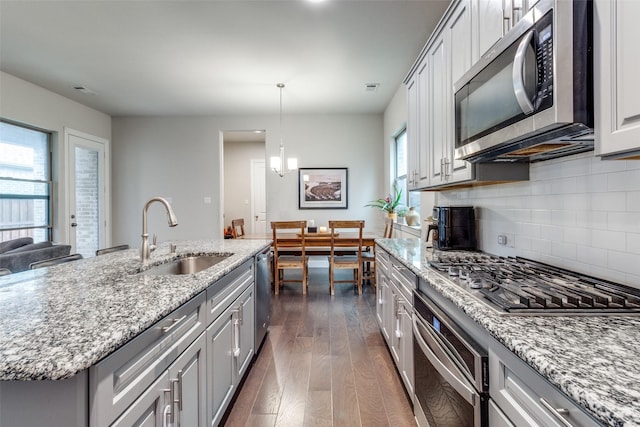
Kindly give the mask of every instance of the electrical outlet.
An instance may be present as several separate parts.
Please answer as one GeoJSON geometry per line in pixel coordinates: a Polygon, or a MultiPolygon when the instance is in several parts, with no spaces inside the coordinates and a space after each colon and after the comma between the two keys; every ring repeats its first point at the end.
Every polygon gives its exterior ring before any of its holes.
{"type": "Polygon", "coordinates": [[[504,246],[511,247],[509,248],[514,248],[515,246],[515,236],[514,234],[506,233],[502,233],[498,235],[497,240],[498,244],[504,246]]]}
{"type": "Polygon", "coordinates": [[[506,245],[507,243],[507,236],[503,234],[499,234],[497,240],[499,245],[506,245]]]}

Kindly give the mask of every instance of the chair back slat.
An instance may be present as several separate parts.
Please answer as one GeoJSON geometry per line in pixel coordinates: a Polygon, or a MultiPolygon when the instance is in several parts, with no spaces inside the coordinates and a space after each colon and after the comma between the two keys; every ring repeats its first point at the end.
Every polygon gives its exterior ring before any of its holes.
{"type": "Polygon", "coordinates": [[[245,219],[242,218],[238,219],[233,219],[232,222],[232,234],[234,238],[238,238],[243,236],[245,235],[244,224],[244,220],[245,219]]]}

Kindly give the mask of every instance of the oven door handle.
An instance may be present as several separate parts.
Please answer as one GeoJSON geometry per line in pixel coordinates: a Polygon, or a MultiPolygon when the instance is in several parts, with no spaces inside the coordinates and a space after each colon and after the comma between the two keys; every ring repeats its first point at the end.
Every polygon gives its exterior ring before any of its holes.
{"type": "Polygon", "coordinates": [[[473,387],[448,355],[446,350],[438,342],[429,328],[422,324],[423,323],[414,313],[414,337],[419,346],[429,361],[442,377],[469,403],[475,408],[479,402],[479,396],[473,387]],[[440,353],[441,361],[436,353],[440,353]]]}

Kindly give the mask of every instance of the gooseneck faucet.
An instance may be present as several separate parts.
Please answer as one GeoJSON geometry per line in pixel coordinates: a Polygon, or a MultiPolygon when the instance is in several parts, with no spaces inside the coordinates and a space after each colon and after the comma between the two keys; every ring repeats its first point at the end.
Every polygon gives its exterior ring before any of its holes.
{"type": "Polygon", "coordinates": [[[174,227],[178,225],[177,220],[170,204],[165,198],[161,197],[154,197],[147,201],[143,209],[142,226],[142,243],[140,255],[143,263],[149,259],[151,250],[148,242],[147,221],[147,213],[149,206],[155,202],[159,202],[164,205],[167,212],[168,218],[168,223],[169,227],[174,227]]]}

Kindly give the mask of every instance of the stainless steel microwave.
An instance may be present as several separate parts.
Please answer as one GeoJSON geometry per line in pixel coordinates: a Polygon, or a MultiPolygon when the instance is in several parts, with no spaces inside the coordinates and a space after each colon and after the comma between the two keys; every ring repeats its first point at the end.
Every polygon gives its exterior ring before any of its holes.
{"type": "Polygon", "coordinates": [[[455,157],[472,162],[532,162],[593,150],[593,61],[592,57],[593,17],[591,0],[541,0],[454,85],[455,99],[455,157]]]}

